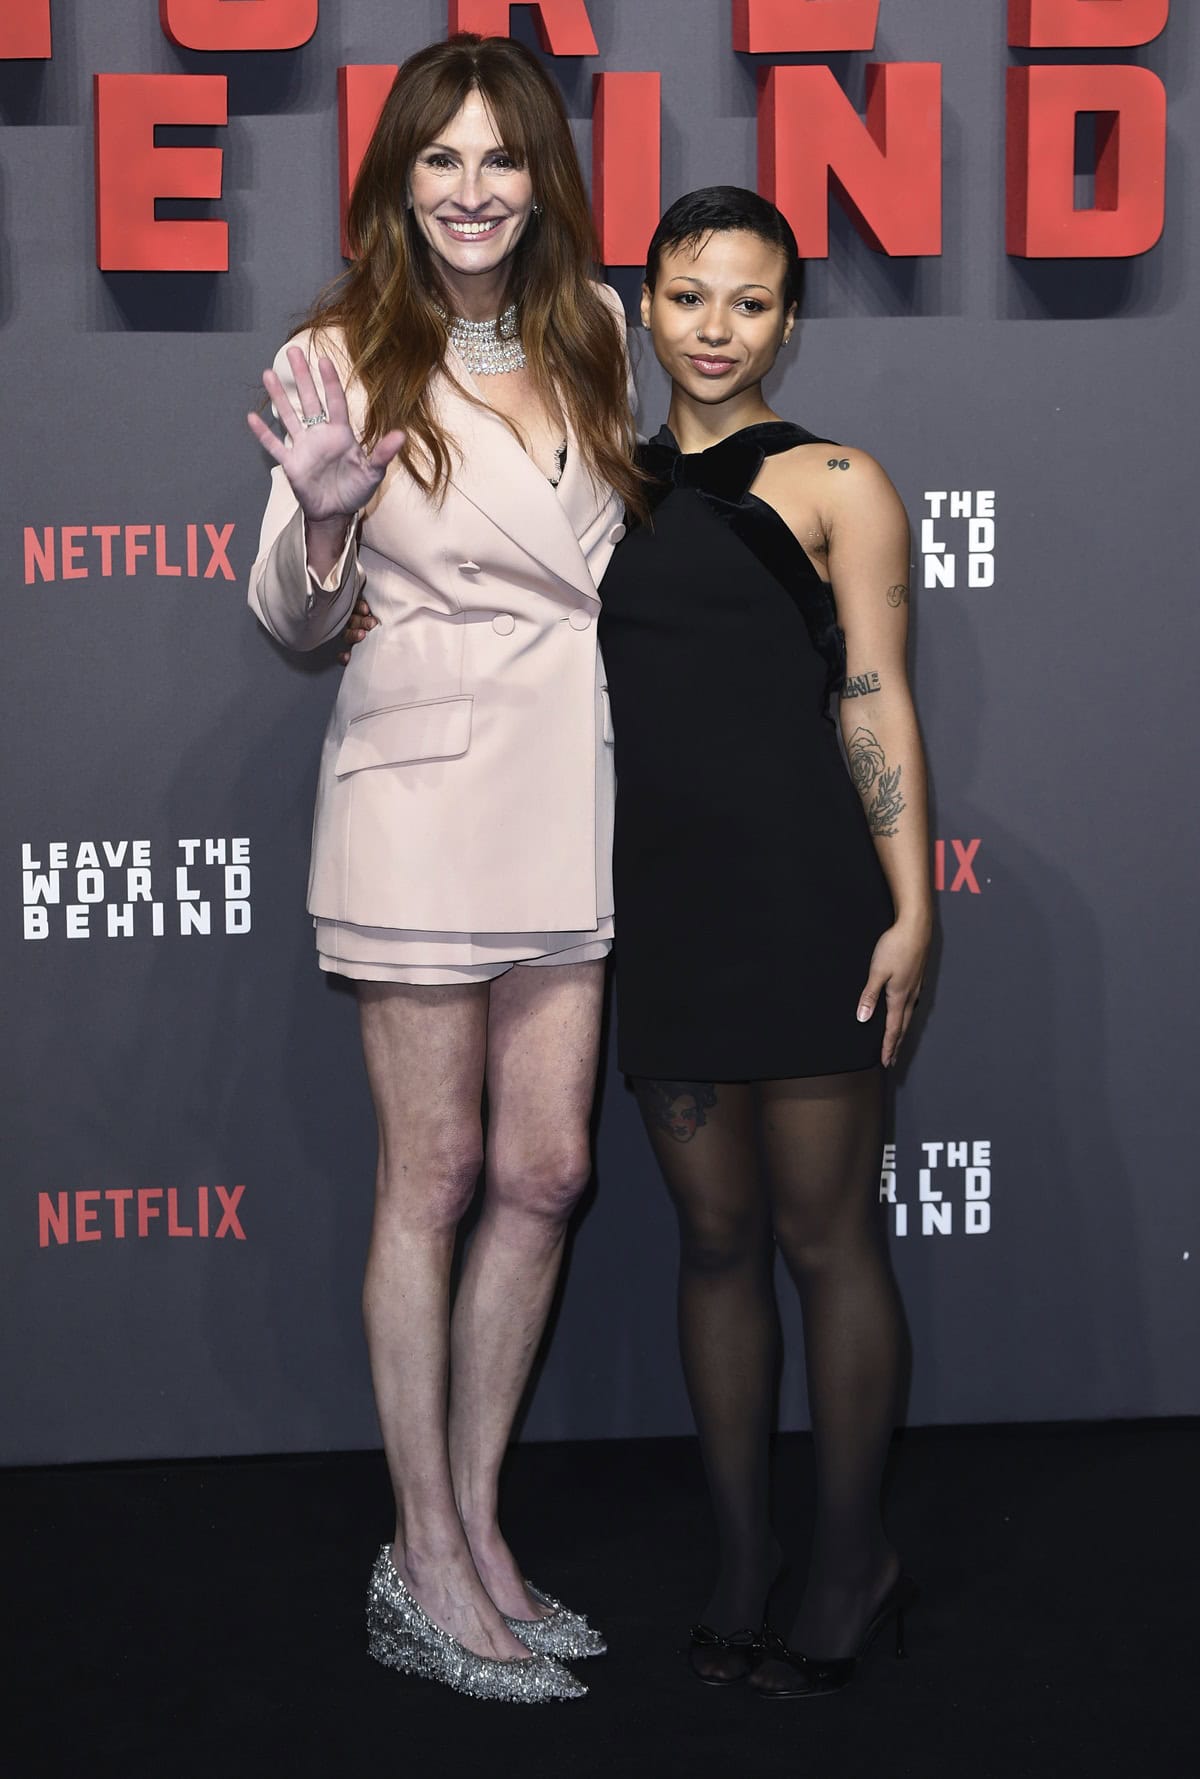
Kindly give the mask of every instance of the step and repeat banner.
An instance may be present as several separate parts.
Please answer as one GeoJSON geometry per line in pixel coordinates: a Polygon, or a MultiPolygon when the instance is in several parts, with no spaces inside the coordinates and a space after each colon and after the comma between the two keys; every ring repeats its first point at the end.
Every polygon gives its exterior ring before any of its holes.
{"type": "MultiPolygon", "coordinates": [[[[1168,1415],[1200,1411],[1192,1084],[1196,840],[1192,709],[1196,235],[1190,227],[1197,49],[1196,9],[1175,0],[559,0],[539,6],[457,0],[6,0],[0,18],[0,330],[4,467],[0,493],[4,762],[0,872],[6,1136],[0,1198],[0,1462],[33,1462],[358,1447],[377,1442],[358,1309],[376,1146],[351,993],[318,973],[303,891],[319,742],[340,670],[330,657],[288,658],[253,621],[244,600],[268,472],[243,423],[262,369],[340,258],[343,197],[395,63],[452,27],[510,31],[539,52],[561,82],[592,188],[608,274],[635,318],[641,257],[661,205],[705,183],[753,184],[787,208],[811,263],[804,324],[769,396],[784,416],[879,456],[912,516],[915,683],[932,766],[938,959],[897,1089],[880,1184],[915,1344],[910,1422],[1168,1415]]],[[[549,1438],[681,1433],[690,1427],[673,1337],[674,1226],[627,1088],[610,1062],[600,1093],[595,1175],[522,1436],[549,1438]]],[[[786,1285],[785,1424],[805,1424],[799,1317],[786,1285]]],[[[643,431],[665,418],[665,381],[634,329],[643,431]]]]}

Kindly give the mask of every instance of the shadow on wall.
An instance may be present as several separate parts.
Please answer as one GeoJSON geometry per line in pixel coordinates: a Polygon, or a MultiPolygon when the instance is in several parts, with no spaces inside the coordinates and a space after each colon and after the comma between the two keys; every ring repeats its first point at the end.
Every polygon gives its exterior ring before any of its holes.
{"type": "Polygon", "coordinates": [[[14,275],[14,254],[12,245],[11,206],[8,181],[4,168],[0,165],[0,328],[4,327],[13,317],[17,306],[16,285],[14,275]]]}
{"type": "Polygon", "coordinates": [[[1155,1398],[1141,1299],[1139,1215],[1110,1109],[1116,1094],[1106,1023],[1103,940],[1086,887],[973,800],[987,693],[963,702],[948,686],[988,687],[971,616],[959,601],[939,606],[937,646],[920,656],[918,695],[934,768],[932,831],[981,836],[982,896],[941,896],[942,956],[935,999],[922,1005],[925,1027],[901,1072],[899,1118],[910,1163],[910,1235],[893,1243],[915,1347],[912,1414],[915,1421],[1086,1417],[1132,1413],[1155,1398]],[[992,1142],[992,1230],[986,1237],[923,1237],[913,1231],[920,1141],[988,1135],[992,1142]]]}
{"type": "Polygon", "coordinates": [[[91,85],[89,75],[80,69],[76,33],[69,29],[57,29],[54,34],[52,58],[46,60],[0,61],[0,123],[16,126],[44,125],[48,126],[77,124],[86,116],[90,118],[91,85]]]}
{"type": "MultiPolygon", "coordinates": [[[[214,709],[207,734],[181,759],[168,793],[170,831],[195,833],[198,808],[240,813],[252,840],[254,924],[263,941],[220,941],[207,1002],[210,1039],[201,1049],[190,1091],[197,1123],[180,1152],[238,1172],[254,1186],[247,1194],[248,1241],[239,1268],[208,1267],[204,1302],[196,1308],[214,1414],[252,1451],[362,1447],[378,1443],[360,1313],[360,1291],[373,1199],[375,1126],[362,1066],[353,996],[330,994],[316,963],[311,923],[304,906],[311,816],[324,713],[336,687],[330,673],[324,699],[315,684],[281,720],[278,699],[266,700],[267,720],[254,717],[253,687],[262,670],[258,639],[307,679],[329,666],[329,650],[316,659],[285,654],[245,612],[244,674],[214,709]]],[[[172,959],[162,953],[162,996],[171,993],[172,959]]]]}

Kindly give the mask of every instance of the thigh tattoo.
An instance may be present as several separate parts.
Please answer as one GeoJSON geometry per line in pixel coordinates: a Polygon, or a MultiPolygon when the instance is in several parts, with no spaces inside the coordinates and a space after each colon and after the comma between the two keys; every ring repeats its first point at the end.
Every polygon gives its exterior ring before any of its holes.
{"type": "Polygon", "coordinates": [[[677,1142],[686,1143],[694,1137],[697,1129],[706,1123],[706,1112],[718,1103],[716,1087],[713,1083],[637,1078],[635,1087],[644,1116],[648,1124],[667,1133],[677,1142]]]}

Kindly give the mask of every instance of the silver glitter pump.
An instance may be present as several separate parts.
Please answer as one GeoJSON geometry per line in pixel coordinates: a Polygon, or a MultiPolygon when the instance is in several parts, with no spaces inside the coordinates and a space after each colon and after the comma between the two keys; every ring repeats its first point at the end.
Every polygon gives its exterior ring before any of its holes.
{"type": "Polygon", "coordinates": [[[457,316],[449,318],[449,338],[471,375],[494,375],[523,369],[527,361],[520,341],[517,318],[517,305],[513,303],[497,318],[481,321],[469,321],[457,316]]]}
{"type": "Polygon", "coordinates": [[[501,1660],[482,1657],[470,1651],[432,1621],[409,1592],[393,1564],[386,1544],[380,1550],[369,1581],[367,1610],[368,1652],[376,1661],[398,1671],[435,1680],[471,1697],[511,1702],[532,1703],[583,1697],[588,1689],[554,1659],[540,1654],[501,1660]]]}
{"type": "Polygon", "coordinates": [[[580,1659],[604,1654],[607,1650],[606,1640],[601,1632],[590,1625],[583,1615],[573,1612],[552,1596],[543,1592],[526,1580],[524,1584],[531,1597],[540,1604],[551,1609],[548,1615],[534,1620],[505,1617],[505,1624],[532,1652],[565,1660],[580,1659]]]}

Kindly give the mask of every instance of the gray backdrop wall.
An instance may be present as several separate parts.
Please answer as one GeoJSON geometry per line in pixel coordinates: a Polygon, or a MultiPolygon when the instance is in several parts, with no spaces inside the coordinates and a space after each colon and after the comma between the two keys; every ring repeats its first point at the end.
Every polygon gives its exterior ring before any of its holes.
{"type": "MultiPolygon", "coordinates": [[[[318,744],[339,669],[275,650],[244,605],[267,474],[242,421],[261,369],[315,289],[338,270],[336,68],[398,59],[446,30],[446,0],[324,0],[315,39],[293,54],[205,56],[173,47],[150,0],[56,4],[54,59],[0,65],[0,340],[3,346],[3,903],[6,1159],[0,1194],[4,1334],[0,1458],[13,1462],[362,1446],[376,1441],[358,1307],[375,1144],[351,997],[319,976],[302,899],[318,744]],[[94,72],[226,72],[230,126],[191,135],[223,146],[233,270],[215,274],[101,274],[94,263],[91,79],[94,72]],[[60,860],[59,902],[33,882],[60,860]],[[47,529],[58,552],[55,580],[43,578],[47,529]]],[[[914,556],[916,681],[932,765],[942,887],[937,975],[899,1085],[884,1183],[917,1356],[908,1417],[920,1422],[1195,1413],[1198,1241],[1191,1105],[1195,966],[1192,669],[1196,240],[1189,195],[1196,94],[1194,8],[1177,3],[1165,34],[1146,49],[1043,59],[1140,62],[1161,74],[1171,99],[1167,229],[1161,245],[1135,261],[1035,262],[1006,257],[1003,226],[1004,72],[1011,64],[1002,1],[884,0],[876,58],[942,61],[945,71],[945,254],[888,262],[834,213],[830,260],[813,266],[803,338],[771,396],[782,413],[877,453],[900,485],[920,543],[957,553],[954,589],[914,556]],[[994,494],[993,584],[967,586],[970,514],[948,494],[994,494]]],[[[523,1427],[527,1439],[683,1432],[690,1425],[673,1345],[673,1224],[624,1085],[611,1066],[603,1085],[595,1189],[577,1230],[553,1341],[523,1427]]],[[[593,68],[663,70],[663,201],[710,181],[755,182],[755,58],[732,52],[728,0],[591,0],[599,61],[557,63],[587,165],[593,68]]],[[[783,1386],[786,1422],[805,1423],[798,1317],[785,1293],[792,1360],[783,1386]]],[[[642,354],[642,423],[665,414],[663,379],[642,354]]],[[[825,58],[861,101],[865,55],[825,58]]],[[[638,278],[615,272],[632,311],[638,278]]]]}

